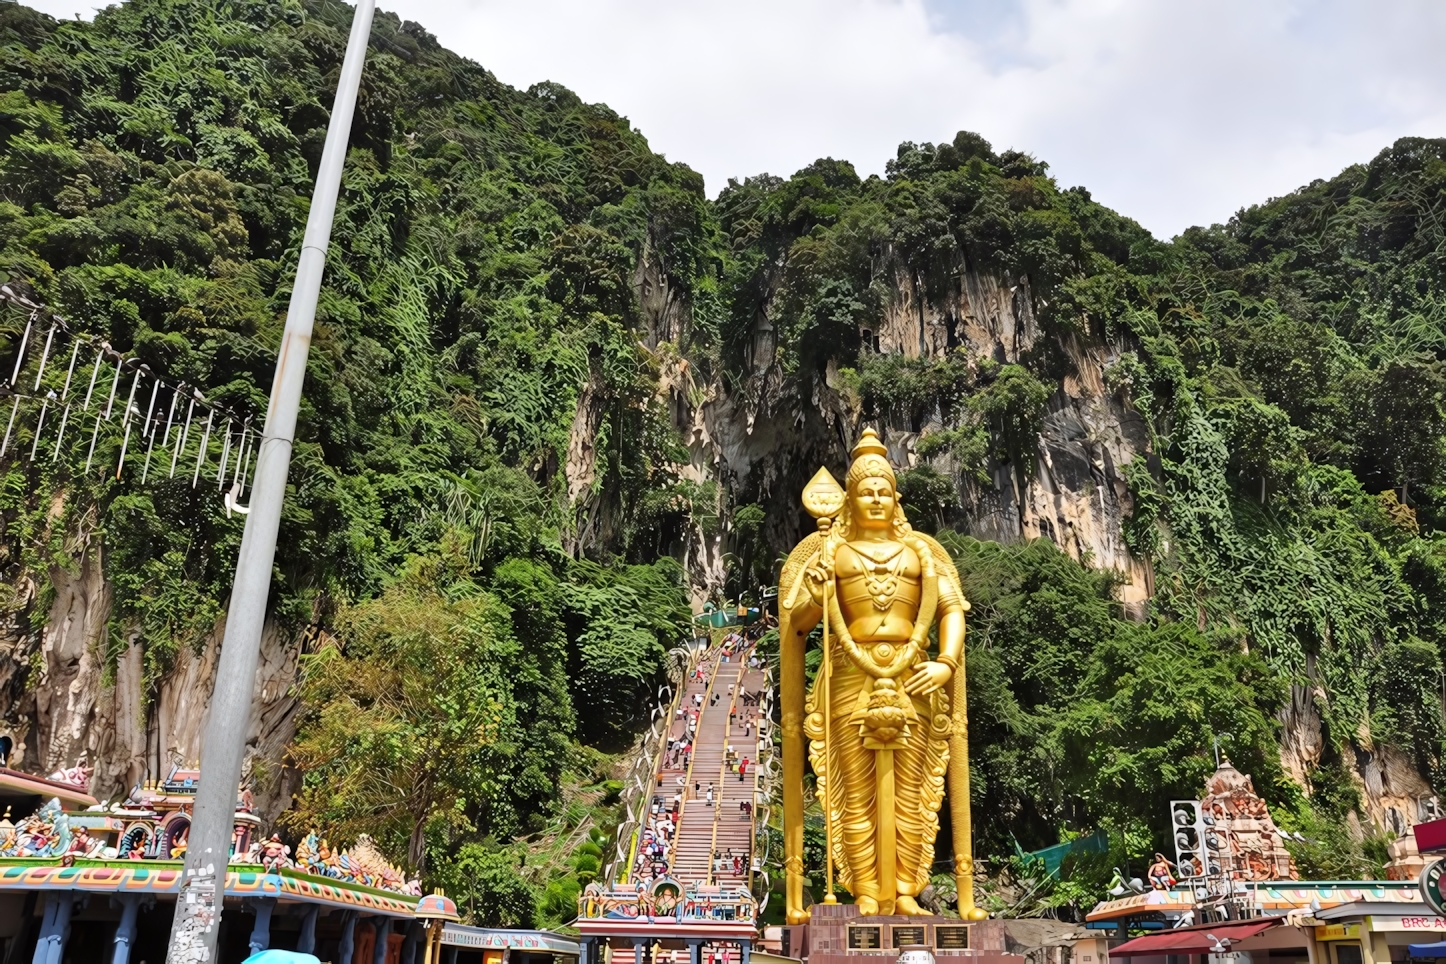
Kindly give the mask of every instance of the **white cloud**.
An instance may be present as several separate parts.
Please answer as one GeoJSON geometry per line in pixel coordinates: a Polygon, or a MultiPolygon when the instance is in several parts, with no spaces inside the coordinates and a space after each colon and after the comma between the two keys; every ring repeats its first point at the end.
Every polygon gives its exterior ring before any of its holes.
{"type": "MultiPolygon", "coordinates": [[[[822,155],[850,159],[862,173],[879,172],[901,140],[944,140],[961,128],[979,131],[999,148],[1016,147],[1046,160],[1064,185],[1084,184],[1101,200],[1167,237],[1193,223],[1221,222],[1238,209],[1365,160],[1401,135],[1446,135],[1446,82],[1434,48],[1446,33],[1446,5],[1420,0],[1368,5],[1344,0],[988,0],[561,0],[383,0],[384,7],[423,24],[451,48],[478,60],[514,86],[552,79],[631,118],[657,149],[702,171],[713,193],[729,178],[767,172],[786,175],[822,155]]],[[[37,5],[61,16],[91,0],[45,0],[37,5]]]]}

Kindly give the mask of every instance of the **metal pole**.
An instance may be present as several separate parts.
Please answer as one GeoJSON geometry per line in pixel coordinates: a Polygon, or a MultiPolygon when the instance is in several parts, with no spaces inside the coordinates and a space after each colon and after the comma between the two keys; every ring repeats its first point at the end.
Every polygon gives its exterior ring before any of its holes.
{"type": "Polygon", "coordinates": [[[316,183],[293,288],[254,477],[252,497],[239,554],[201,756],[202,771],[167,959],[170,964],[215,960],[226,870],[232,838],[235,808],[281,512],[314,318],[376,0],[358,0],[316,183]]]}

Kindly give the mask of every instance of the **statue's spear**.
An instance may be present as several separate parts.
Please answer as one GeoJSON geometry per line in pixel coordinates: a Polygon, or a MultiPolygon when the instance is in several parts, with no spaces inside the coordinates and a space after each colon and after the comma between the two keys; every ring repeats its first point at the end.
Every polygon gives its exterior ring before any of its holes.
{"type": "MultiPolygon", "coordinates": [[[[974,905],[973,883],[974,879],[968,744],[966,662],[965,652],[961,652],[958,665],[952,676],[950,755],[948,775],[958,913],[962,920],[981,920],[987,918],[987,913],[974,905]]],[[[966,601],[963,607],[967,613],[969,605],[966,601]]]]}
{"type": "Polygon", "coordinates": [[[834,892],[833,853],[833,783],[837,776],[832,760],[831,697],[831,661],[829,627],[829,594],[833,581],[833,555],[830,534],[834,517],[843,509],[846,493],[826,468],[820,468],[804,489],[802,500],[807,511],[812,515],[823,538],[819,559],[823,571],[821,695],[822,703],[825,767],[823,804],[825,823],[826,891],[824,903],[837,904],[837,898],[834,892]]]}

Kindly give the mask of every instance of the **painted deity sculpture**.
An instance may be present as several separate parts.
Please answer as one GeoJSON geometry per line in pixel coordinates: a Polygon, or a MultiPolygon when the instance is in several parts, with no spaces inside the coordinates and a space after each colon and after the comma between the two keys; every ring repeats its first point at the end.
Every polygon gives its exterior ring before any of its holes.
{"type": "Polygon", "coordinates": [[[802,906],[803,744],[805,736],[827,832],[827,902],[834,902],[834,876],[853,896],[861,914],[925,914],[916,899],[929,880],[947,774],[949,783],[960,915],[970,920],[985,916],[973,904],[963,660],[966,602],[952,559],[932,537],[912,531],[899,504],[894,471],[876,434],[868,429],[854,450],[845,490],[822,468],[805,489],[802,501],[819,526],[791,552],[780,579],[781,688],[785,783],[786,907],[789,923],[803,923],[809,916],[802,906]],[[804,651],[810,632],[822,622],[825,658],[805,699],[804,651]],[[937,623],[938,653],[929,655],[931,630],[937,623]]]}

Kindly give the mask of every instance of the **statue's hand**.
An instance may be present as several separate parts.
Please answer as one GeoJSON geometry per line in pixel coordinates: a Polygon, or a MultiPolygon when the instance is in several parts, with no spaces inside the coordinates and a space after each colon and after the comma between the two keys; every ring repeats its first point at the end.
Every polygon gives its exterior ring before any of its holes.
{"type": "Polygon", "coordinates": [[[809,567],[805,573],[805,586],[815,607],[822,607],[824,600],[824,588],[829,576],[819,567],[809,567]]]}
{"type": "Polygon", "coordinates": [[[905,692],[912,696],[923,696],[931,693],[948,683],[952,675],[950,667],[942,662],[928,661],[919,666],[915,672],[904,685],[905,692]]]}

